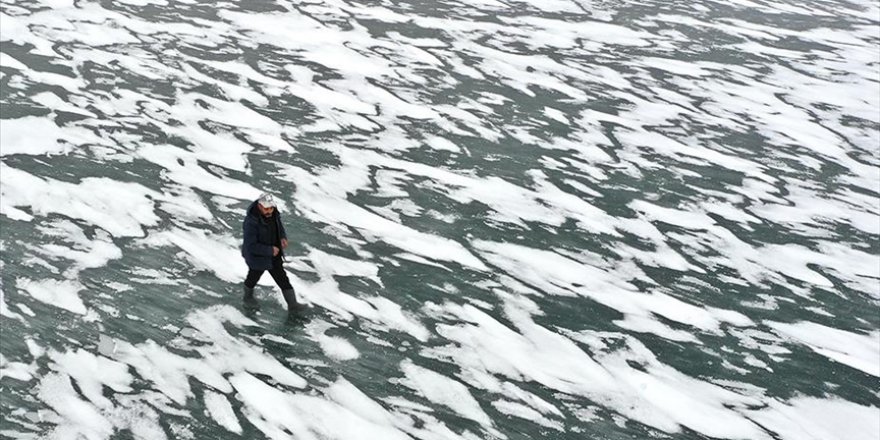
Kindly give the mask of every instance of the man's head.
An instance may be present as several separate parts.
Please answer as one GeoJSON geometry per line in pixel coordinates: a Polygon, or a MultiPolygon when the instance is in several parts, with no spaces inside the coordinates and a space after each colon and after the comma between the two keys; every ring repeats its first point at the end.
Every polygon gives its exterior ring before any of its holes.
{"type": "Polygon", "coordinates": [[[276,203],[274,198],[271,194],[267,193],[263,193],[258,200],[257,206],[259,210],[262,215],[268,217],[272,215],[276,207],[276,203]]]}

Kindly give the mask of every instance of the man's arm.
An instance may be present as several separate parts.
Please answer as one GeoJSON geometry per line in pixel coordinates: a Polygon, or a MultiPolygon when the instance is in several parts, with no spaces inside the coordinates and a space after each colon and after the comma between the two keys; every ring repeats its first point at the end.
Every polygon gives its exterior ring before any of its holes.
{"type": "Polygon", "coordinates": [[[280,213],[278,213],[278,218],[279,232],[280,230],[282,248],[287,248],[288,244],[287,235],[282,221],[281,220],[280,213]]]}
{"type": "Polygon", "coordinates": [[[287,239],[287,235],[283,223],[281,219],[280,213],[278,213],[278,221],[280,232],[281,238],[285,240],[287,239]]]}

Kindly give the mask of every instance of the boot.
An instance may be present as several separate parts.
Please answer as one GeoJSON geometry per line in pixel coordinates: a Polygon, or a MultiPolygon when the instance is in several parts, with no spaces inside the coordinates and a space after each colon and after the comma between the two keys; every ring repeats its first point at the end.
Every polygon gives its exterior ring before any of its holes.
{"type": "Polygon", "coordinates": [[[255,309],[260,307],[259,306],[254,293],[254,288],[246,287],[248,286],[243,286],[243,302],[246,308],[253,308],[255,309]]]}
{"type": "Polygon", "coordinates": [[[297,302],[295,293],[294,289],[287,289],[281,291],[287,304],[289,313],[294,313],[302,309],[304,305],[297,302]]]}

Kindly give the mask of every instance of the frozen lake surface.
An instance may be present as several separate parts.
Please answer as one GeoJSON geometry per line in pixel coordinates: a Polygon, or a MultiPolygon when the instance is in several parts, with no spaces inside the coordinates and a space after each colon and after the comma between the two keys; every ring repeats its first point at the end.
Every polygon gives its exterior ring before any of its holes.
{"type": "Polygon", "coordinates": [[[0,272],[0,439],[647,439],[879,440],[880,436],[880,7],[876,1],[722,1],[482,0],[419,2],[388,1],[4,0],[0,19],[0,272]],[[311,305],[310,312],[288,320],[280,293],[266,274],[260,282],[258,313],[241,308],[240,287],[247,271],[239,251],[244,209],[265,189],[278,196],[290,240],[286,268],[300,298],[311,305]]]}

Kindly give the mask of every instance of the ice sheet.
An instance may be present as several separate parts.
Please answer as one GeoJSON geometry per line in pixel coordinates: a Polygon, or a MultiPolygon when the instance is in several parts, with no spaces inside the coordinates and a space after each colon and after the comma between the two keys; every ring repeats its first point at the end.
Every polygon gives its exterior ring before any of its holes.
{"type": "Polygon", "coordinates": [[[826,326],[817,323],[805,321],[793,323],[785,323],[769,321],[766,324],[782,336],[806,345],[815,352],[830,359],[867,373],[876,377],[880,377],[880,331],[873,331],[869,333],[856,333],[826,326]]]}

